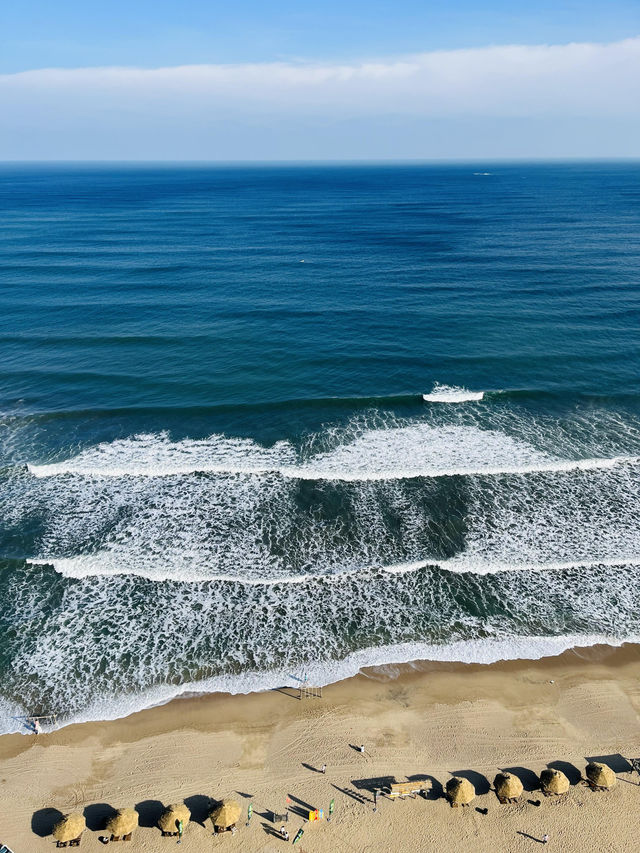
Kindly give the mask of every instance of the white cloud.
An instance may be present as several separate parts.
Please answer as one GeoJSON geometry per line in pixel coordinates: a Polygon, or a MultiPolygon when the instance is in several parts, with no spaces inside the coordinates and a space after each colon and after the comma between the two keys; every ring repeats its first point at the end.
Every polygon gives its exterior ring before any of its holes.
{"type": "MultiPolygon", "coordinates": [[[[0,114],[5,129],[0,137],[0,156],[12,156],[27,132],[53,135],[56,139],[81,127],[86,131],[129,133],[132,141],[164,122],[180,123],[185,132],[216,134],[228,122],[255,123],[278,130],[288,122],[293,130],[296,121],[346,121],[386,117],[435,120],[487,118],[512,119],[626,118],[640,115],[640,37],[609,44],[592,43],[530,46],[516,45],[432,52],[385,60],[347,64],[274,62],[262,64],[201,65],[146,69],[121,67],[35,70],[0,76],[0,114]]],[[[84,143],[91,145],[90,132],[84,143]]]]}
{"type": "Polygon", "coordinates": [[[218,105],[240,109],[260,105],[283,113],[293,109],[314,112],[348,111],[352,114],[378,114],[386,112],[440,116],[445,115],[478,114],[529,116],[533,114],[607,114],[638,110],[640,83],[640,37],[611,44],[572,44],[556,46],[498,46],[475,49],[430,52],[387,61],[346,64],[297,64],[277,63],[230,65],[201,65],[146,69],[122,67],[36,70],[0,76],[0,95],[5,101],[17,95],[27,99],[53,98],[62,100],[87,99],[126,105],[151,99],[156,102],[218,105]]]}

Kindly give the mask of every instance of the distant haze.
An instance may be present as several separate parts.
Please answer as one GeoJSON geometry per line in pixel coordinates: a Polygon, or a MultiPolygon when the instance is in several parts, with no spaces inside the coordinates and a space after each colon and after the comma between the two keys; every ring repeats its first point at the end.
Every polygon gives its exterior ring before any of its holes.
{"type": "Polygon", "coordinates": [[[173,160],[405,159],[619,157],[640,157],[640,36],[609,44],[515,45],[437,51],[354,62],[275,62],[180,66],[148,69],[121,67],[34,70],[0,75],[0,159],[173,160]]]}

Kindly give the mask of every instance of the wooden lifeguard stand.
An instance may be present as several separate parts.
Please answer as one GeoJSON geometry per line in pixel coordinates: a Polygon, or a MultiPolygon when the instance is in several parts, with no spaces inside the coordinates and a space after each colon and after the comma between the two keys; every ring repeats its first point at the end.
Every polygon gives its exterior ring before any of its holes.
{"type": "Polygon", "coordinates": [[[302,679],[297,679],[299,682],[299,700],[306,698],[322,698],[322,687],[311,686],[308,681],[308,677],[305,672],[302,679]]]}
{"type": "Polygon", "coordinates": [[[299,690],[299,699],[310,698],[322,698],[322,687],[314,687],[305,683],[300,685],[299,690]]]}

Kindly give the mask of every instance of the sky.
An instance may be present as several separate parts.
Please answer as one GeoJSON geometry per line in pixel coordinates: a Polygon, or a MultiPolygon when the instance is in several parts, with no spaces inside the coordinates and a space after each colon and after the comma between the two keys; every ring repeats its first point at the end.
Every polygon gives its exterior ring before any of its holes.
{"type": "Polygon", "coordinates": [[[323,0],[322,4],[299,0],[153,0],[55,0],[25,0],[0,4],[0,160],[310,160],[578,158],[640,157],[640,0],[562,2],[510,0],[395,0],[323,0]]]}

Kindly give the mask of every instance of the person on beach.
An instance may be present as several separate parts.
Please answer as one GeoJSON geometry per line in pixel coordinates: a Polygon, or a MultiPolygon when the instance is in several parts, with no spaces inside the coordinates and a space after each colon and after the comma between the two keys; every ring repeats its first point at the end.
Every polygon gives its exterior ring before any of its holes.
{"type": "Polygon", "coordinates": [[[547,844],[549,840],[549,836],[548,834],[544,834],[542,838],[542,843],[546,845],[547,844]]]}
{"type": "Polygon", "coordinates": [[[39,735],[41,732],[41,726],[40,722],[36,717],[33,722],[33,730],[36,735],[39,735]]]}
{"type": "Polygon", "coordinates": [[[320,771],[322,774],[326,774],[326,764],[323,764],[320,771]]]}
{"type": "Polygon", "coordinates": [[[363,755],[365,751],[365,749],[364,744],[363,743],[360,747],[360,751],[363,755]]]}

